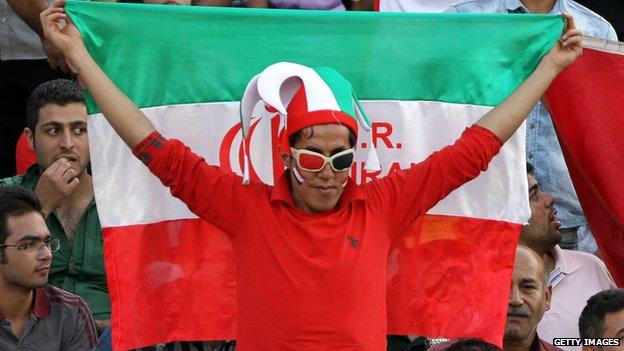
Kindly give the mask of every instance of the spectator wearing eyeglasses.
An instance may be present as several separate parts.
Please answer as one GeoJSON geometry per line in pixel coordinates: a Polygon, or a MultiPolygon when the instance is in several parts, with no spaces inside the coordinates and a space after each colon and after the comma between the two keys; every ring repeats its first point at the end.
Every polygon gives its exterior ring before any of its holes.
{"type": "Polygon", "coordinates": [[[23,349],[52,351],[57,350],[71,351],[95,350],[97,339],[95,325],[87,304],[79,297],[47,284],[52,260],[52,252],[59,249],[59,240],[52,237],[47,227],[42,214],[42,206],[34,193],[21,187],[0,187],[0,350],[10,351],[23,349]]]}
{"type": "Polygon", "coordinates": [[[103,255],[103,242],[100,224],[94,199],[91,177],[86,170],[90,160],[87,133],[87,115],[84,99],[84,89],[74,82],[67,80],[53,80],[40,85],[30,95],[27,106],[27,126],[25,130],[30,148],[36,152],[37,163],[29,168],[26,174],[0,180],[0,186],[17,185],[36,192],[41,202],[47,226],[53,238],[60,241],[60,247],[54,254],[50,269],[49,281],[53,285],[80,296],[87,301],[98,326],[98,330],[103,330],[109,323],[111,308],[106,279],[103,255]]]}

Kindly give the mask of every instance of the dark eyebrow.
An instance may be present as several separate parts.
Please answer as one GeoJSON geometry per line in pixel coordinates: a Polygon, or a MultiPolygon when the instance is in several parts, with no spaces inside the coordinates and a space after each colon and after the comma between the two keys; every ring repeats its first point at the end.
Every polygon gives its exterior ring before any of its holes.
{"type": "Polygon", "coordinates": [[[521,279],[520,283],[523,284],[534,284],[538,281],[532,278],[524,278],[522,279],[521,279]]]}
{"type": "MultiPolygon", "coordinates": [[[[19,242],[26,241],[37,241],[42,239],[39,236],[27,234],[19,239],[18,240],[19,242]]],[[[52,237],[50,236],[52,235],[47,234],[43,239],[44,241],[52,237]]]]}
{"type": "Polygon", "coordinates": [[[323,153],[320,149],[313,147],[304,147],[303,149],[314,152],[321,154],[323,154],[323,153]]]}
{"type": "MultiPolygon", "coordinates": [[[[348,149],[343,146],[341,146],[339,147],[334,149],[330,152],[330,156],[346,150],[348,149]]],[[[304,147],[305,150],[316,152],[324,155],[325,153],[321,150],[315,147],[304,147]]]]}
{"type": "Polygon", "coordinates": [[[26,235],[22,237],[17,241],[35,241],[41,239],[37,236],[33,235],[26,235]]]}
{"type": "Polygon", "coordinates": [[[339,147],[331,151],[330,155],[334,155],[340,152],[347,150],[347,148],[343,146],[342,146],[340,147],[339,147]]]}
{"type": "Polygon", "coordinates": [[[539,188],[537,183],[535,184],[529,188],[529,194],[530,194],[535,191],[535,192],[538,191],[538,187],[539,188]]]}
{"type": "Polygon", "coordinates": [[[88,124],[84,121],[74,121],[69,124],[72,126],[82,126],[88,124]]]}
{"type": "Polygon", "coordinates": [[[60,127],[62,124],[56,121],[49,121],[51,122],[47,122],[43,124],[42,123],[42,128],[45,127],[49,126],[56,127],[60,127]]]}

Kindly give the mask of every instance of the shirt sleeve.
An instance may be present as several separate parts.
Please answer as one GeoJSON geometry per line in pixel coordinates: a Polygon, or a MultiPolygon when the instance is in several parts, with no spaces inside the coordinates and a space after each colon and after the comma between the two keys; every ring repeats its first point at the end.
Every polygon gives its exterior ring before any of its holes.
{"type": "Polygon", "coordinates": [[[62,350],[69,351],[98,350],[98,335],[95,323],[87,304],[80,298],[76,307],[77,309],[74,314],[73,324],[71,330],[71,336],[68,341],[62,345],[62,350]]]}
{"type": "Polygon", "coordinates": [[[422,162],[407,169],[398,171],[378,180],[367,183],[364,187],[369,203],[381,211],[390,235],[396,235],[455,189],[478,176],[482,171],[486,170],[490,161],[499,151],[502,145],[501,140],[493,133],[487,129],[478,125],[474,125],[465,130],[455,143],[435,152],[422,162]]]}
{"type": "Polygon", "coordinates": [[[192,152],[188,147],[178,140],[174,139],[168,140],[155,131],[134,147],[133,152],[165,186],[169,187],[172,195],[185,203],[193,213],[232,236],[240,225],[254,196],[264,189],[264,185],[257,183],[253,183],[247,186],[242,185],[242,177],[230,172],[225,172],[217,166],[211,166],[201,157],[192,152]]]}

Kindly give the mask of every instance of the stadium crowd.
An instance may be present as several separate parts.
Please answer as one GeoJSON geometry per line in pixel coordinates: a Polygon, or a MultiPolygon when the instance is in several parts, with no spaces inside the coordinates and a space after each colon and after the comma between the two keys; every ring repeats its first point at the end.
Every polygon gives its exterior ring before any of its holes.
{"type": "MultiPolygon", "coordinates": [[[[477,176],[515,130],[527,117],[527,194],[532,215],[520,235],[514,263],[503,344],[504,351],[579,351],[581,346],[553,346],[554,338],[616,338],[620,346],[582,346],[583,350],[624,350],[624,289],[617,287],[604,263],[574,191],[548,111],[540,99],[554,75],[575,60],[581,51],[580,34],[616,41],[624,37],[624,9],[621,1],[585,1],[584,6],[571,0],[461,0],[449,7],[448,12],[550,13],[565,14],[570,27],[533,74],[511,97],[470,127],[454,145],[401,178],[388,176],[389,181],[370,186],[351,184],[347,172],[353,161],[354,141],[362,125],[352,111],[333,111],[330,117],[319,114],[298,120],[295,116],[307,116],[305,89],[298,89],[288,106],[288,150],[281,150],[286,172],[282,182],[269,189],[259,185],[239,186],[241,180],[208,167],[178,141],[165,139],[102,73],[83,47],[81,38],[71,23],[65,24],[64,1],[31,0],[0,0],[0,350],[112,350],[111,306],[104,261],[104,245],[91,174],[85,95],[88,91],[118,134],[149,169],[199,216],[230,233],[242,232],[239,217],[222,212],[218,204],[205,205],[193,195],[199,190],[219,197],[225,195],[205,178],[224,184],[233,197],[251,198],[261,216],[279,218],[274,225],[267,219],[260,234],[270,238],[273,231],[295,231],[291,212],[323,213],[309,231],[334,231],[332,215],[352,211],[362,221],[370,215],[411,222],[455,188],[477,176]],[[392,196],[397,190],[417,186],[437,188],[430,197],[415,195],[416,199],[392,196]],[[339,200],[347,196],[365,200],[384,210],[360,209],[356,203],[339,200]],[[288,199],[279,205],[264,196],[268,193],[288,199]],[[192,178],[185,177],[186,171],[200,169],[192,178]],[[433,181],[428,177],[438,177],[444,181],[433,181]]],[[[250,306],[247,300],[237,313],[258,325],[239,324],[240,340],[174,341],[142,348],[146,350],[236,350],[238,342],[242,350],[309,349],[279,343],[281,333],[296,332],[297,321],[310,323],[310,316],[285,317],[271,306],[250,306]],[[291,324],[264,331],[262,320],[279,316],[291,324]]],[[[336,311],[362,324],[341,334],[341,323],[326,321],[337,333],[326,340],[333,350],[379,350],[382,343],[389,350],[500,350],[496,346],[477,339],[444,340],[428,338],[441,336],[390,335],[379,341],[380,320],[357,320],[364,315],[380,318],[376,313],[359,315],[352,310],[336,311]],[[350,343],[354,330],[362,339],[350,343]]],[[[117,0],[121,2],[170,5],[373,11],[372,0],[117,0]]],[[[363,279],[363,288],[347,293],[373,310],[374,302],[366,290],[385,291],[363,279]]],[[[287,289],[282,281],[257,285],[259,295],[287,289]]],[[[363,275],[376,263],[385,262],[384,252],[359,267],[363,275]]],[[[237,256],[253,249],[234,242],[237,256]]],[[[257,267],[241,258],[239,272],[257,267]]],[[[386,231],[381,226],[369,225],[359,231],[386,231]]],[[[315,349],[326,349],[323,338],[317,338],[315,349]]],[[[244,284],[258,281],[243,271],[244,284]]],[[[323,300],[311,308],[325,309],[323,300]]],[[[382,240],[375,244],[382,248],[388,245],[382,240]]],[[[271,259],[258,254],[253,259],[271,259]]]]}

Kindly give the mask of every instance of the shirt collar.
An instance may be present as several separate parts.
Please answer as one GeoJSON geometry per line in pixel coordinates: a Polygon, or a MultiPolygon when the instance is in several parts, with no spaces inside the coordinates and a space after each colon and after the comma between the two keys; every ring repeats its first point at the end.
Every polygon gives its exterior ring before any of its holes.
{"type": "MultiPolygon", "coordinates": [[[[282,201],[294,209],[298,209],[292,196],[292,192],[290,182],[290,175],[288,170],[285,170],[283,174],[279,178],[277,182],[274,186],[271,192],[271,202],[282,201]]],[[[363,200],[365,199],[363,190],[349,177],[348,182],[338,203],[337,209],[341,208],[353,201],[358,200],[363,200]]]]}
{"type": "MultiPolygon", "coordinates": [[[[38,288],[33,291],[34,296],[33,297],[33,305],[31,313],[35,317],[39,318],[43,318],[49,316],[51,312],[51,304],[47,295],[44,288],[38,288]]],[[[6,318],[0,311],[0,321],[6,318]]]]}
{"type": "Polygon", "coordinates": [[[43,318],[49,316],[51,312],[51,305],[48,297],[46,292],[44,288],[37,288],[34,292],[34,304],[32,312],[33,315],[38,318],[43,318]]]}
{"type": "Polygon", "coordinates": [[[39,165],[35,163],[36,164],[31,165],[26,171],[24,175],[25,178],[31,180],[36,181],[40,178],[41,174],[41,169],[39,165]]]}
{"type": "MultiPolygon", "coordinates": [[[[516,13],[521,12],[528,13],[528,11],[521,2],[520,0],[504,0],[504,4],[506,8],[509,13],[516,13]]],[[[550,13],[553,14],[557,14],[562,13],[565,6],[565,0],[556,0],[553,8],[550,13]]]]}
{"type": "Polygon", "coordinates": [[[530,350],[535,351],[547,351],[550,349],[544,340],[541,339],[537,333],[536,332],[534,340],[530,349],[530,350]]]}
{"type": "Polygon", "coordinates": [[[520,1],[521,0],[504,0],[504,5],[507,10],[507,12],[512,13],[527,13],[526,9],[520,1]]]}
{"type": "Polygon", "coordinates": [[[555,270],[558,268],[566,275],[573,273],[580,268],[580,264],[570,257],[566,255],[564,251],[560,247],[559,245],[555,245],[551,252],[554,258],[555,262],[555,270]]]}
{"type": "Polygon", "coordinates": [[[529,350],[532,351],[544,351],[542,347],[541,340],[536,331],[536,333],[530,348],[529,350]]]}
{"type": "Polygon", "coordinates": [[[563,12],[564,12],[566,6],[565,2],[567,1],[565,0],[556,0],[552,10],[551,9],[551,14],[559,14],[563,12]]]}

